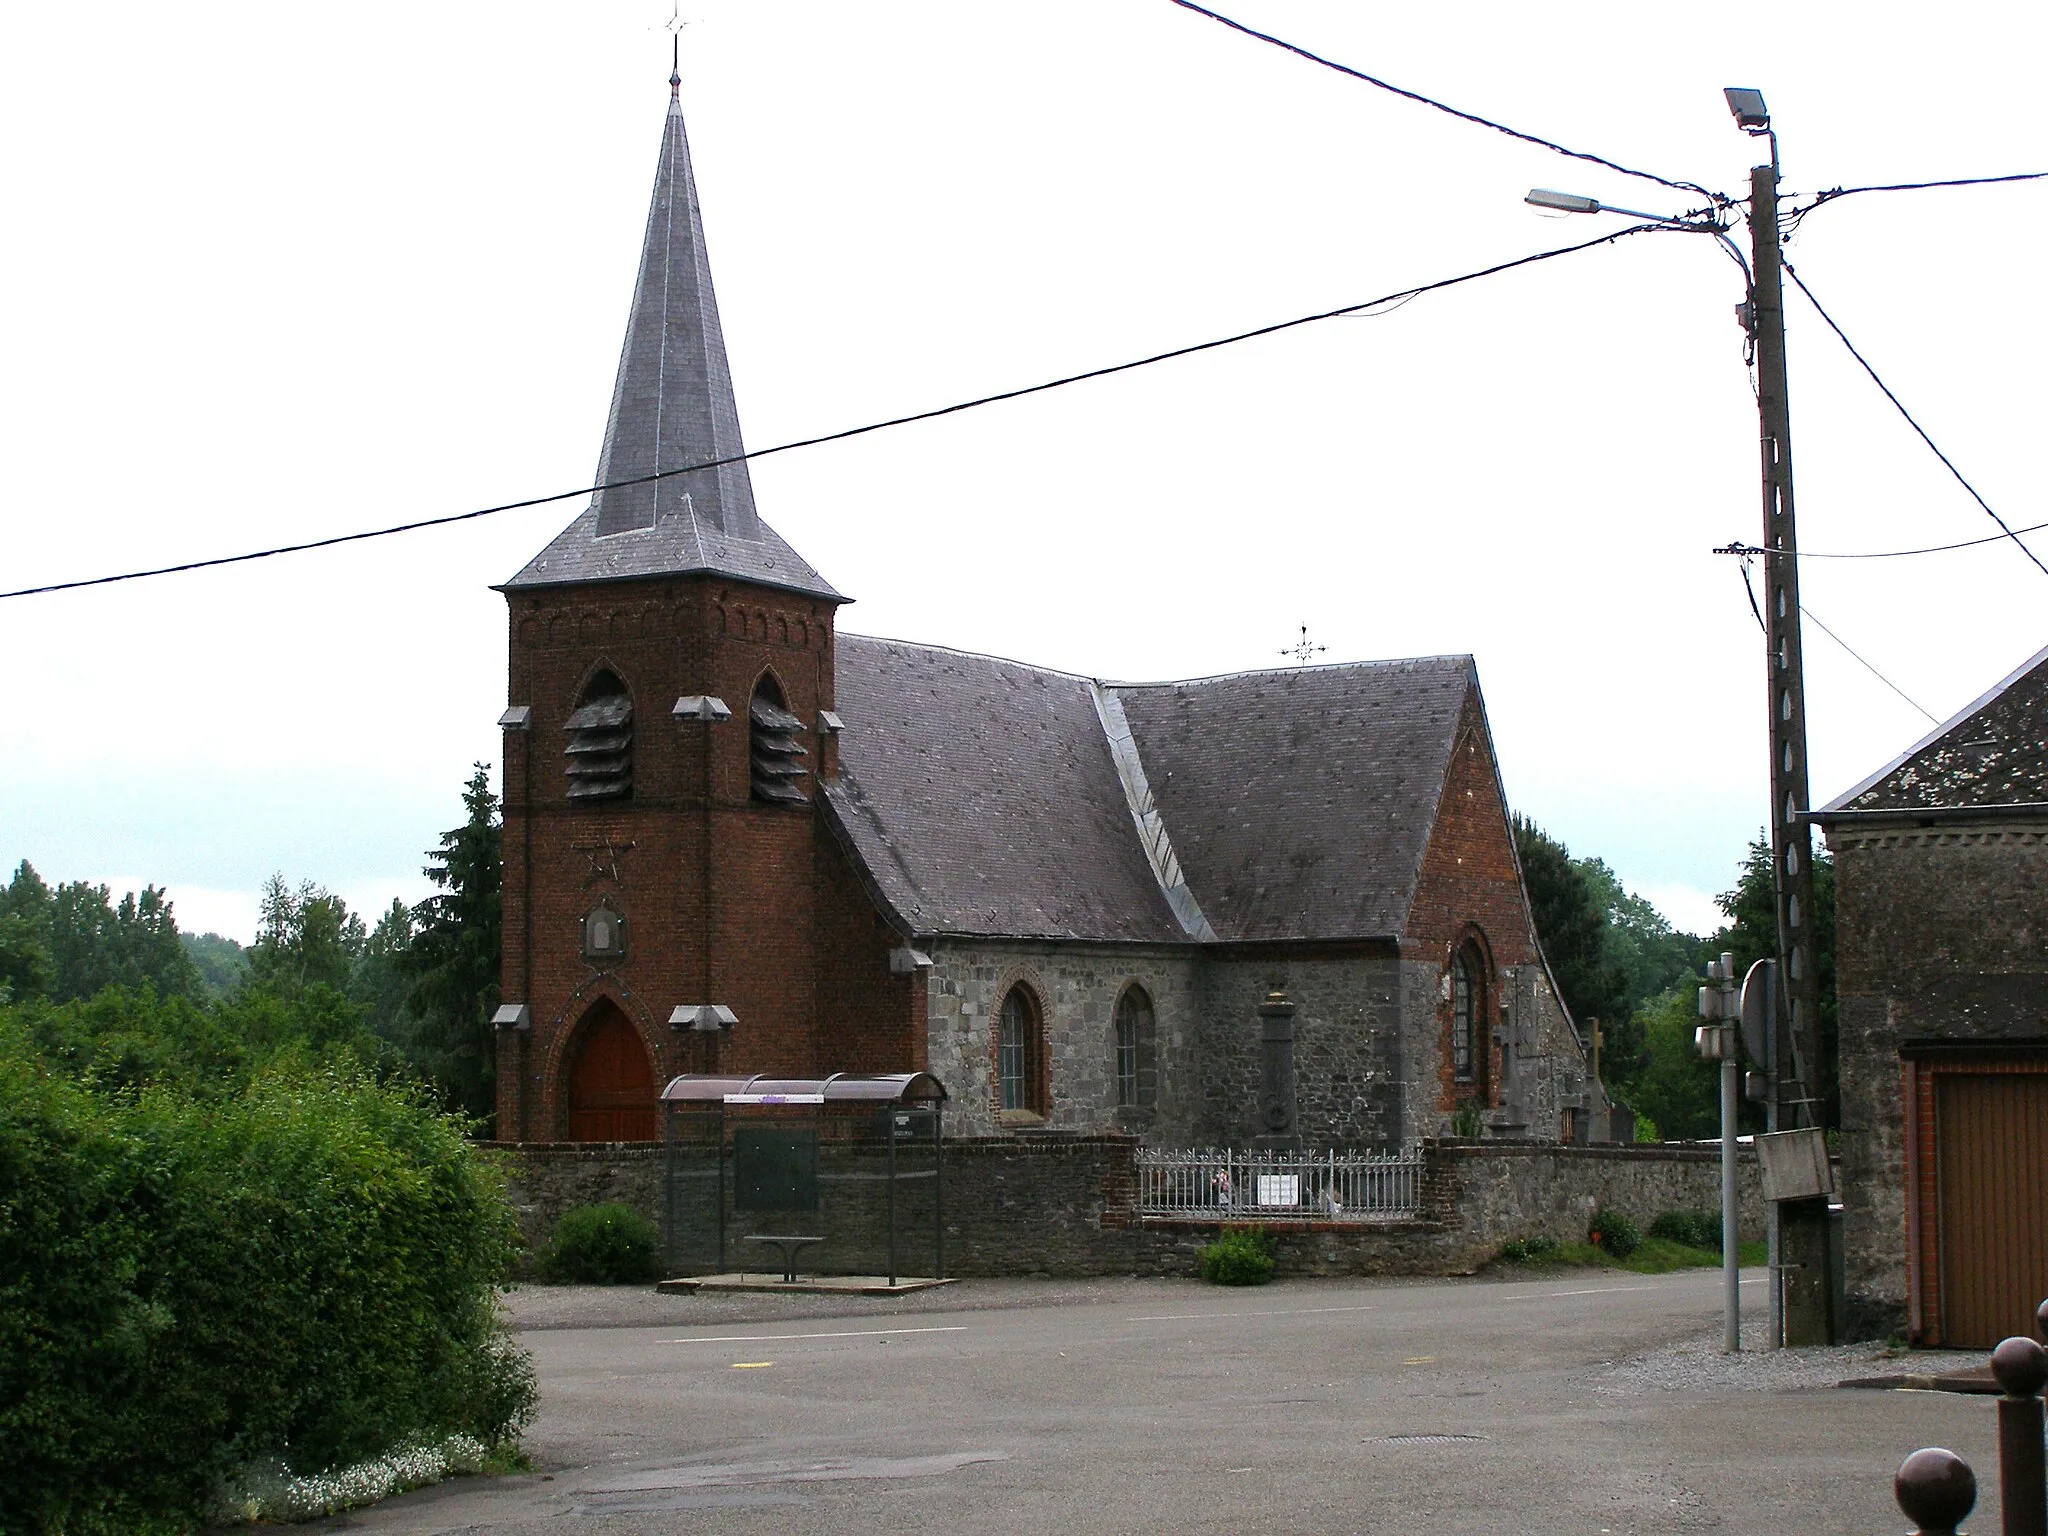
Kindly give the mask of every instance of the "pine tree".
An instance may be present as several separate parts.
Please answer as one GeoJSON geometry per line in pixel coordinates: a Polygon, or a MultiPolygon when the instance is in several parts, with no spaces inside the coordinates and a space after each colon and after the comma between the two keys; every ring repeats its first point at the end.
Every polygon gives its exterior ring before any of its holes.
{"type": "Polygon", "coordinates": [[[401,966],[413,983],[406,1004],[414,1020],[410,1052],[417,1065],[439,1084],[447,1104],[485,1122],[494,1110],[495,1036],[490,1020],[498,1002],[502,898],[501,833],[498,798],[491,792],[487,767],[478,763],[462,795],[467,815],[464,824],[445,833],[424,871],[440,890],[414,908],[415,933],[401,966]]]}

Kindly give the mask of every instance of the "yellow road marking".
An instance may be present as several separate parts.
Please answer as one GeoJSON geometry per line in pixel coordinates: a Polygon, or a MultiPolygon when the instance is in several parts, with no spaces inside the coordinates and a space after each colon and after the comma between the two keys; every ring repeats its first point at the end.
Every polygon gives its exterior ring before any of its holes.
{"type": "Polygon", "coordinates": [[[755,1369],[771,1367],[775,1362],[769,1361],[758,1361],[754,1362],[736,1362],[732,1364],[731,1369],[755,1369]]]}

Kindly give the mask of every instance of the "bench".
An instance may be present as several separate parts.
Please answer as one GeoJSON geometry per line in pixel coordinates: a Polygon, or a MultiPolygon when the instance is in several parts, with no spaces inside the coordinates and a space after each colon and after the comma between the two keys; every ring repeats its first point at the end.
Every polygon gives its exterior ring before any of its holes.
{"type": "Polygon", "coordinates": [[[819,1244],[826,1240],[822,1237],[810,1236],[747,1235],[742,1240],[746,1242],[777,1245],[781,1252],[784,1283],[796,1283],[796,1258],[801,1249],[807,1245],[819,1244]]]}

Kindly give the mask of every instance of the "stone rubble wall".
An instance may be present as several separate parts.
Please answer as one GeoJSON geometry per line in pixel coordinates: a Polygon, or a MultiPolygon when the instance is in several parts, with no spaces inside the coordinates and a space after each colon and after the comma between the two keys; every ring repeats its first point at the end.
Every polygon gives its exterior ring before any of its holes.
{"type": "MultiPolygon", "coordinates": [[[[1283,1275],[1469,1273],[1511,1239],[1538,1236],[1581,1241],[1596,1208],[1621,1210],[1644,1228],[1663,1210],[1718,1208],[1720,1192],[1719,1150],[1695,1145],[1564,1146],[1542,1142],[1425,1142],[1424,1194],[1415,1219],[1389,1223],[1271,1222],[1283,1275]]],[[[944,1240],[946,1273],[964,1277],[1195,1273],[1197,1252],[1225,1226],[1225,1219],[1140,1218],[1132,1136],[967,1137],[944,1145],[944,1240]]],[[[676,1210],[665,1214],[662,1148],[531,1146],[507,1150],[512,1202],[535,1251],[556,1217],[568,1207],[620,1199],[666,1225],[672,1273],[705,1273],[715,1265],[715,1184],[700,1175],[679,1185],[676,1210]]],[[[821,1158],[824,1210],[799,1216],[733,1212],[727,1195],[727,1268],[766,1268],[770,1261],[738,1241],[747,1232],[814,1233],[828,1239],[811,1260],[822,1273],[880,1273],[886,1262],[886,1191],[882,1148],[826,1148],[821,1158]]],[[[926,1273],[933,1250],[931,1183],[906,1180],[897,1187],[898,1272],[926,1273]]],[[[1739,1165],[1740,1231],[1746,1239],[1764,1235],[1764,1210],[1754,1154],[1745,1152],[1739,1165]]],[[[903,1170],[929,1166],[927,1154],[902,1158],[903,1170]]]]}

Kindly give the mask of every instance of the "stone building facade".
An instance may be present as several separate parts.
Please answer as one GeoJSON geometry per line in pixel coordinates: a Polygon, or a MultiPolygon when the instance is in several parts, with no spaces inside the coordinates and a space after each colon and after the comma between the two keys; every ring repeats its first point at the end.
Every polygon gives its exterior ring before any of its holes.
{"type": "Polygon", "coordinates": [[[1926,1344],[1986,1345],[2027,1329],[2034,1308],[2048,1289],[2048,971],[2048,650],[1896,760],[1816,814],[1836,860],[1842,1188],[1851,1324],[1864,1334],[1900,1331],[1926,1344]]]}
{"type": "Polygon", "coordinates": [[[681,1071],[811,1076],[930,1069],[951,1090],[950,1132],[995,1138],[1130,1133],[1162,1144],[1240,1143],[1276,1128],[1261,1101],[1260,1012],[1278,999],[1293,1007],[1296,1135],[1314,1145],[1400,1145],[1455,1129],[1552,1140],[1598,1124],[1604,1107],[1537,948],[1473,660],[1459,656],[1262,671],[1166,683],[1124,684],[839,629],[843,597],[758,516],[747,471],[679,104],[672,99],[593,503],[504,586],[509,625],[499,1137],[532,1144],[651,1139],[658,1086],[681,1071]]]}

